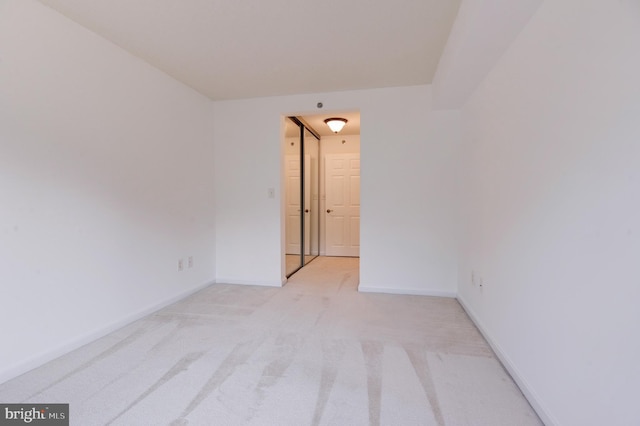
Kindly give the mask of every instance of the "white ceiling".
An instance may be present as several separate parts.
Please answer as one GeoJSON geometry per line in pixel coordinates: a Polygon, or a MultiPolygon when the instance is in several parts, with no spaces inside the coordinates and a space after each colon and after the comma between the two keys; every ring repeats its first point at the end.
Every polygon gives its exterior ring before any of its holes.
{"type": "Polygon", "coordinates": [[[75,21],[125,49],[209,97],[215,100],[426,84],[432,81],[441,54],[461,0],[397,0],[393,1],[349,0],[242,0],[39,0],[75,21]]]}

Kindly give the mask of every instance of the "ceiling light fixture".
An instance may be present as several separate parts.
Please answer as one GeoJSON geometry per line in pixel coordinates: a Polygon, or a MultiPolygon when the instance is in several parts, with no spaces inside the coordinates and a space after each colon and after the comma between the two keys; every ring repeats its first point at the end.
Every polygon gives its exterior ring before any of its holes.
{"type": "Polygon", "coordinates": [[[333,117],[335,118],[328,118],[324,120],[324,121],[334,133],[336,133],[340,132],[348,121],[347,119],[341,118],[337,118],[333,117]]]}

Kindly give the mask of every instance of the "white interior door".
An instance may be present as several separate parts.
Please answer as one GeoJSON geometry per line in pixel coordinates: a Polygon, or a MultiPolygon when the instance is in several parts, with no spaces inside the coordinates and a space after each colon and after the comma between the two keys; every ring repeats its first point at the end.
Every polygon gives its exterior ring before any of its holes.
{"type": "Polygon", "coordinates": [[[360,236],[360,154],[327,154],[325,161],[325,187],[326,197],[325,210],[326,220],[325,224],[326,232],[326,256],[359,256],[360,236]]]}

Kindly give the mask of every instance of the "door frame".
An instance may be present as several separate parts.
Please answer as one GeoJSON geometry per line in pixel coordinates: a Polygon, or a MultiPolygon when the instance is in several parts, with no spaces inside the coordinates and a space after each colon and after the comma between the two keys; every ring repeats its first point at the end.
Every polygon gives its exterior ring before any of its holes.
{"type": "MultiPolygon", "coordinates": [[[[349,108],[351,109],[329,110],[309,110],[293,112],[280,112],[281,143],[280,160],[280,232],[281,270],[282,284],[286,284],[288,277],[303,267],[302,265],[297,270],[290,274],[286,274],[286,235],[285,231],[286,223],[285,219],[286,211],[285,186],[286,182],[285,170],[286,140],[285,124],[289,117],[300,117],[311,116],[320,114],[328,116],[339,116],[346,113],[357,113],[359,117],[362,111],[358,108],[349,108]]],[[[322,143],[321,145],[318,168],[324,173],[325,154],[322,150],[322,143]]],[[[325,193],[320,190],[321,194],[318,202],[321,213],[324,213],[325,203],[325,193]]],[[[324,219],[319,222],[320,230],[320,238],[324,243],[324,219]]],[[[321,244],[318,256],[324,256],[324,244],[321,244]]],[[[324,186],[324,175],[318,178],[324,186]]],[[[364,181],[361,173],[361,189],[364,181]]],[[[359,152],[362,157],[362,148],[360,148],[359,152]]],[[[319,102],[318,108],[323,108],[319,102]]],[[[359,138],[362,132],[360,127],[359,138]]],[[[359,215],[362,217],[362,208],[359,215]]],[[[362,253],[362,244],[360,244],[361,251],[362,253]]],[[[320,140],[322,139],[316,134],[320,140]]],[[[324,218],[323,214],[320,218],[324,218]]]]}

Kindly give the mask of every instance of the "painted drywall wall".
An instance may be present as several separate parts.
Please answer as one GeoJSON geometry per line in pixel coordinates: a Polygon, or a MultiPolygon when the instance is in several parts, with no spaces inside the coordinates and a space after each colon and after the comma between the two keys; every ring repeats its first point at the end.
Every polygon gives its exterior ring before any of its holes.
{"type": "Polygon", "coordinates": [[[31,0],[4,0],[0,2],[0,278],[1,293],[0,328],[3,343],[0,353],[0,381],[10,378],[101,335],[137,317],[201,287],[214,279],[214,219],[210,101],[39,3],[31,0]],[[185,259],[185,271],[177,272],[177,259],[185,259]],[[187,263],[189,255],[195,260],[191,269],[187,263]]]}
{"type": "Polygon", "coordinates": [[[455,218],[456,152],[458,145],[458,113],[451,111],[432,111],[431,90],[429,86],[407,87],[214,102],[214,124],[216,203],[216,281],[280,286],[284,279],[282,256],[282,189],[283,115],[315,115],[317,102],[324,102],[323,111],[334,112],[360,110],[362,126],[361,251],[360,289],[370,291],[428,294],[455,295],[457,279],[457,247],[455,218]],[[277,188],[275,199],[268,198],[268,188],[277,188]]]}
{"type": "Polygon", "coordinates": [[[635,1],[561,0],[544,3],[462,110],[465,177],[463,210],[467,218],[459,288],[460,297],[548,425],[640,425],[640,411],[637,400],[640,377],[640,268],[640,120],[640,9],[635,1]],[[470,281],[474,270],[476,284],[470,281]]]}
{"type": "Polygon", "coordinates": [[[334,136],[323,136],[321,139],[321,155],[347,153],[360,153],[360,135],[336,135],[334,136]]]}
{"type": "Polygon", "coordinates": [[[460,109],[475,89],[484,79],[541,4],[543,0],[485,0],[481,1],[463,0],[460,5],[457,16],[442,54],[433,81],[434,104],[437,109],[460,109]]]}

